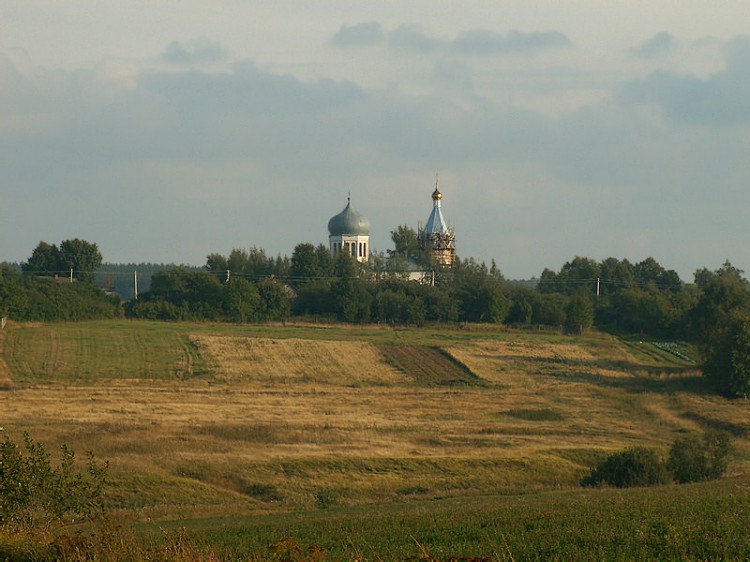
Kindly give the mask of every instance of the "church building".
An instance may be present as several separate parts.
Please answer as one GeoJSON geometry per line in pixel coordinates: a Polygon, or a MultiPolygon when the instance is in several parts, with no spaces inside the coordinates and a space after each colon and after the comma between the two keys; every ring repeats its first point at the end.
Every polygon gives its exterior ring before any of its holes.
{"type": "Polygon", "coordinates": [[[432,194],[433,206],[431,213],[424,227],[420,226],[418,230],[418,242],[421,250],[432,257],[437,264],[448,267],[452,266],[456,257],[455,238],[455,229],[447,225],[442,213],[441,204],[443,196],[438,187],[438,181],[436,177],[435,189],[432,194]]]}
{"type": "Polygon", "coordinates": [[[356,211],[351,204],[351,196],[347,200],[347,204],[343,211],[330,219],[328,224],[330,251],[333,256],[343,251],[348,253],[360,263],[365,263],[369,260],[370,248],[369,238],[370,224],[367,218],[356,211]]]}
{"type": "MultiPolygon", "coordinates": [[[[370,221],[354,209],[351,204],[351,196],[348,196],[346,207],[341,212],[333,217],[328,221],[329,241],[329,248],[332,256],[344,251],[360,263],[367,263],[370,256],[370,221]]],[[[447,224],[442,213],[442,204],[443,195],[439,189],[437,177],[432,197],[433,207],[425,226],[419,225],[417,237],[422,255],[430,256],[435,264],[446,267],[452,267],[456,256],[455,237],[455,229],[447,224]]],[[[424,276],[426,272],[416,268],[409,277],[415,279],[419,275],[424,276]]]]}

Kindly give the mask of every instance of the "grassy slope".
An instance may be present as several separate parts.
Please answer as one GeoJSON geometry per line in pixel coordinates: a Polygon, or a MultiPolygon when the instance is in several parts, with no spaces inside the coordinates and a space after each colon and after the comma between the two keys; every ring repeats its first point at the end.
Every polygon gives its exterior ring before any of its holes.
{"type": "MultiPolygon", "coordinates": [[[[389,510],[367,511],[366,504],[411,504],[395,510],[427,509],[450,522],[452,501],[479,502],[474,512],[485,512],[478,495],[574,487],[590,462],[608,450],[640,443],[664,449],[678,434],[707,427],[730,429],[738,440],[733,472],[748,472],[750,455],[748,403],[726,401],[705,392],[694,366],[645,343],[623,342],[599,335],[567,337],[492,329],[404,329],[301,326],[226,326],[116,321],[49,325],[12,325],[5,329],[3,354],[12,383],[0,387],[1,422],[12,436],[25,431],[52,446],[61,442],[111,460],[114,484],[109,504],[137,517],[162,519],[275,512],[281,518],[278,527],[268,518],[269,532],[281,532],[285,513],[334,508],[356,518],[350,510],[362,509],[367,519],[389,510]],[[439,375],[432,381],[423,365],[431,365],[439,375]],[[445,385],[461,377],[472,384],[445,385]]],[[[525,497],[500,503],[511,514],[513,502],[537,505],[543,514],[547,500],[525,497]]],[[[457,538],[440,546],[445,555],[457,538]]],[[[417,527],[418,515],[402,515],[417,527]]],[[[453,536],[447,529],[433,535],[453,536]]]]}
{"type": "Polygon", "coordinates": [[[340,508],[287,516],[217,518],[163,523],[161,531],[185,527],[194,542],[237,557],[251,556],[264,560],[283,553],[298,554],[301,560],[310,552],[322,551],[332,560],[466,559],[529,560],[539,559],[586,560],[619,559],[626,560],[746,559],[750,553],[750,536],[747,532],[750,510],[750,479],[746,477],[707,483],[651,489],[564,491],[551,491],[509,496],[479,496],[392,504],[377,507],[363,506],[340,508]]]}

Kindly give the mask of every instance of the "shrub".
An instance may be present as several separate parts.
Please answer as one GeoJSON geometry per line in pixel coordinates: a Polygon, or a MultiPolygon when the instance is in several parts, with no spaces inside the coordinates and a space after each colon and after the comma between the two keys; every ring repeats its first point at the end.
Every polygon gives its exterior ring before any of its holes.
{"type": "Polygon", "coordinates": [[[0,526],[11,525],[21,528],[30,529],[39,526],[48,527],[54,523],[61,524],[72,519],[88,517],[98,514],[103,510],[103,494],[108,468],[108,463],[99,463],[90,454],[85,471],[75,466],[75,453],[65,446],[61,447],[59,466],[53,466],[43,445],[33,441],[26,433],[23,449],[7,437],[0,445],[0,526]]]}
{"type": "Polygon", "coordinates": [[[670,479],[666,466],[655,450],[643,447],[634,447],[610,455],[592,469],[590,475],[583,479],[582,485],[587,486],[609,485],[617,487],[650,486],[667,483],[670,479]]]}
{"type": "Polygon", "coordinates": [[[709,431],[702,436],[692,435],[677,439],[671,446],[667,463],[667,467],[674,477],[675,481],[679,483],[684,483],[717,479],[723,475],[727,467],[727,457],[731,450],[731,440],[728,433],[719,431],[709,431]]]}

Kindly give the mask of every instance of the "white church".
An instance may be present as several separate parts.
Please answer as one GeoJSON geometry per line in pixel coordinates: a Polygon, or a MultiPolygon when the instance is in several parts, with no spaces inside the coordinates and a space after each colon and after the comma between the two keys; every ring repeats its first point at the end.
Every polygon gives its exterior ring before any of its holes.
{"type": "MultiPolygon", "coordinates": [[[[370,252],[370,243],[369,239],[370,223],[368,219],[353,208],[351,204],[351,195],[344,210],[330,219],[328,223],[330,254],[335,255],[340,252],[347,252],[360,263],[365,263],[369,260],[370,252]]],[[[455,242],[455,229],[445,221],[442,211],[442,202],[443,196],[439,189],[438,182],[436,177],[435,188],[431,196],[433,203],[432,210],[427,221],[423,227],[420,223],[418,230],[418,238],[420,249],[430,253],[438,264],[449,267],[454,263],[456,253],[455,242]]]]}
{"type": "Polygon", "coordinates": [[[370,224],[369,220],[354,209],[351,204],[351,197],[348,197],[346,206],[343,211],[330,219],[328,223],[329,241],[331,254],[335,255],[342,251],[348,253],[359,262],[365,263],[369,260],[370,248],[369,240],[370,224]]]}

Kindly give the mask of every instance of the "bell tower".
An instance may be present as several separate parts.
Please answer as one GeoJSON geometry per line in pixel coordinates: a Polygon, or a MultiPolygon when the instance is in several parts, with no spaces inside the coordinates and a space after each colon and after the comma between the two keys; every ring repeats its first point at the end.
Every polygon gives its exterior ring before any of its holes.
{"type": "Polygon", "coordinates": [[[442,204],[443,194],[439,191],[438,178],[436,174],[435,189],[432,194],[433,206],[431,213],[424,227],[420,226],[418,230],[418,239],[421,250],[432,257],[436,263],[448,267],[452,266],[455,260],[455,229],[447,225],[442,213],[442,204]]]}

